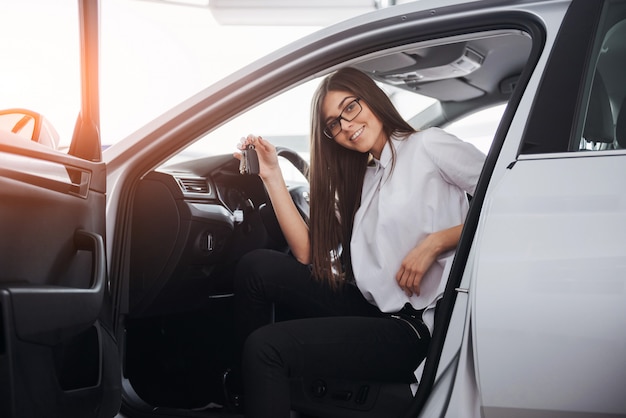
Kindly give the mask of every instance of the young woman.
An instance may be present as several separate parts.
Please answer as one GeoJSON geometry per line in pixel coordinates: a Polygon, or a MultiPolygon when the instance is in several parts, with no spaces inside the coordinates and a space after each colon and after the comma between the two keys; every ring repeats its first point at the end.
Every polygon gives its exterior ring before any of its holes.
{"type": "Polygon", "coordinates": [[[473,194],[485,157],[474,147],[437,128],[416,132],[399,114],[385,93],[365,74],[353,68],[344,68],[326,77],[315,94],[312,107],[310,193],[310,226],[302,219],[289,194],[279,168],[274,146],[259,136],[250,135],[242,140],[241,149],[253,143],[259,156],[260,173],[291,251],[287,254],[265,250],[251,252],[240,261],[235,280],[236,313],[243,339],[247,337],[242,358],[247,417],[288,417],[290,408],[289,379],[300,376],[314,376],[414,383],[414,372],[425,358],[434,322],[434,310],[445,286],[446,267],[451,263],[468,207],[467,194],[473,194]],[[292,320],[275,322],[273,307],[292,320]]]}

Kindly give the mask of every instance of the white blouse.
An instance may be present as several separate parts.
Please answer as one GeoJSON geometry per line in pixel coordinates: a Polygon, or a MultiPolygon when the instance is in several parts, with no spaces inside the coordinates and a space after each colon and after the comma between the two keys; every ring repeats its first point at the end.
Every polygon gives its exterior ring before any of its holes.
{"type": "Polygon", "coordinates": [[[473,195],[486,156],[473,146],[438,128],[430,128],[413,134],[404,140],[392,138],[396,153],[395,166],[392,170],[392,152],[388,142],[383,149],[380,160],[374,160],[375,164],[367,169],[362,190],[361,204],[355,216],[351,245],[352,262],[356,283],[365,298],[385,313],[398,312],[408,301],[416,310],[427,309],[422,317],[432,333],[435,304],[442,296],[447,276],[454,254],[454,250],[441,255],[424,276],[420,288],[420,295],[407,296],[397,283],[395,277],[405,256],[429,234],[464,223],[468,207],[467,193],[473,195]]]}

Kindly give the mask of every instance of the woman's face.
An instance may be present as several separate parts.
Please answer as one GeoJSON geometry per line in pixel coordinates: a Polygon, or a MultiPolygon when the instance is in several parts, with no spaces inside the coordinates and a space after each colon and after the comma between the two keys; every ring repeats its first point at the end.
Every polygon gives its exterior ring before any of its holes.
{"type": "Polygon", "coordinates": [[[330,128],[334,126],[336,132],[340,125],[341,131],[333,138],[340,146],[363,153],[371,153],[375,158],[379,159],[387,139],[384,133],[382,123],[371,111],[368,105],[362,100],[355,101],[358,97],[351,93],[343,91],[329,91],[323,101],[322,109],[323,124],[330,128]]]}

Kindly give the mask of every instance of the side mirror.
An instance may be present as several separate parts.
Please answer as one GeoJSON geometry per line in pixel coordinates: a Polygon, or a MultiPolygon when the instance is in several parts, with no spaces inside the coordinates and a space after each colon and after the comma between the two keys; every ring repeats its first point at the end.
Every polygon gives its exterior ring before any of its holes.
{"type": "Polygon", "coordinates": [[[59,136],[56,130],[44,116],[36,112],[25,109],[8,109],[6,110],[0,110],[0,130],[11,132],[27,140],[33,141],[49,147],[53,149],[57,149],[59,141],[59,136]]]}

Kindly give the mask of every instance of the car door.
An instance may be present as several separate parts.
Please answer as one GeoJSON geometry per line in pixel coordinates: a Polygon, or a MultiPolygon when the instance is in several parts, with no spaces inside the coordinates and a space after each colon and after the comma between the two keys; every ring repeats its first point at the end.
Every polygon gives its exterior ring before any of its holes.
{"type": "Polygon", "coordinates": [[[510,130],[501,157],[502,176],[490,186],[477,237],[477,256],[474,274],[474,343],[476,372],[484,417],[513,416],[537,417],[576,416],[622,416],[626,415],[624,346],[626,339],[626,186],[626,132],[626,85],[623,77],[626,60],[626,1],[588,2],[574,1],[556,39],[532,105],[524,130],[510,130]]]}
{"type": "Polygon", "coordinates": [[[120,403],[120,367],[116,345],[111,328],[109,291],[105,247],[106,168],[101,160],[98,109],[98,1],[79,0],[81,58],[82,103],[71,145],[67,154],[33,141],[25,141],[11,131],[0,131],[0,417],[110,417],[115,415],[120,403]]]}

